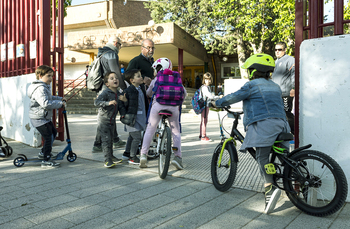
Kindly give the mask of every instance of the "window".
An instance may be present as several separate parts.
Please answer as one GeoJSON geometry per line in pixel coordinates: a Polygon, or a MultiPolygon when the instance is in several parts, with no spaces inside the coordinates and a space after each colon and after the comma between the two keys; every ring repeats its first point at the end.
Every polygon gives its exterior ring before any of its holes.
{"type": "Polygon", "coordinates": [[[221,74],[222,78],[239,79],[241,79],[241,76],[239,67],[238,63],[228,63],[226,64],[221,64],[221,74]]]}

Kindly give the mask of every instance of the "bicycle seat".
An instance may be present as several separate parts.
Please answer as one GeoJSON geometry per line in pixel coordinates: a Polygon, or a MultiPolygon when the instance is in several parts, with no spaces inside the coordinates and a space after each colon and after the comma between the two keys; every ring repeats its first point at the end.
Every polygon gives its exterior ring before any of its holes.
{"type": "Polygon", "coordinates": [[[276,141],[290,141],[294,139],[294,135],[290,133],[282,132],[284,133],[280,133],[277,138],[276,141]]]}
{"type": "Polygon", "coordinates": [[[171,112],[167,110],[160,110],[158,114],[160,115],[164,115],[168,117],[171,117],[172,116],[172,112],[171,112]]]}

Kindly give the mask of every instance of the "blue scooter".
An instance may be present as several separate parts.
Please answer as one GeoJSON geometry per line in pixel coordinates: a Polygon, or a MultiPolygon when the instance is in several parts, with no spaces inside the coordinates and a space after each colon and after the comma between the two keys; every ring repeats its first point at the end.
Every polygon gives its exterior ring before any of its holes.
{"type": "MultiPolygon", "coordinates": [[[[64,109],[62,113],[63,113],[64,117],[66,132],[67,136],[66,143],[67,141],[67,145],[63,150],[63,151],[58,153],[56,159],[54,160],[63,160],[64,157],[67,152],[68,152],[67,159],[69,162],[73,162],[76,160],[77,156],[72,150],[70,136],[69,132],[68,125],[66,110],[64,109]]],[[[19,154],[18,153],[19,157],[15,158],[13,162],[16,167],[20,167],[24,165],[27,162],[42,162],[42,159],[36,158],[28,158],[23,154],[19,154]]]]}

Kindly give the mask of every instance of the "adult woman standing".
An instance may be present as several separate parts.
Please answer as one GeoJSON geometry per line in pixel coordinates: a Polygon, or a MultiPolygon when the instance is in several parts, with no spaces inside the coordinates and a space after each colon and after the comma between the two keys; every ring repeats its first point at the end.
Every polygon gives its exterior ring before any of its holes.
{"type": "Polygon", "coordinates": [[[203,84],[200,89],[204,100],[206,101],[206,106],[204,110],[202,111],[201,115],[200,132],[199,139],[201,139],[201,141],[210,142],[213,140],[206,136],[206,128],[208,120],[209,111],[209,107],[208,105],[212,100],[216,100],[222,97],[218,96],[215,96],[211,91],[210,86],[213,82],[212,75],[208,72],[203,75],[202,85],[203,84]]]}

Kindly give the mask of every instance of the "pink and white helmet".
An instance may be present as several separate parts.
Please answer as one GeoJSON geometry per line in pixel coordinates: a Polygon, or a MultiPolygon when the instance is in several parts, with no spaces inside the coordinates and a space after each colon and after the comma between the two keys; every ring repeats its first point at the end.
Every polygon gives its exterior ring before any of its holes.
{"type": "Polygon", "coordinates": [[[172,61],[171,63],[170,59],[166,58],[160,58],[158,59],[153,63],[152,68],[158,71],[161,71],[167,69],[172,70],[172,61]]]}

